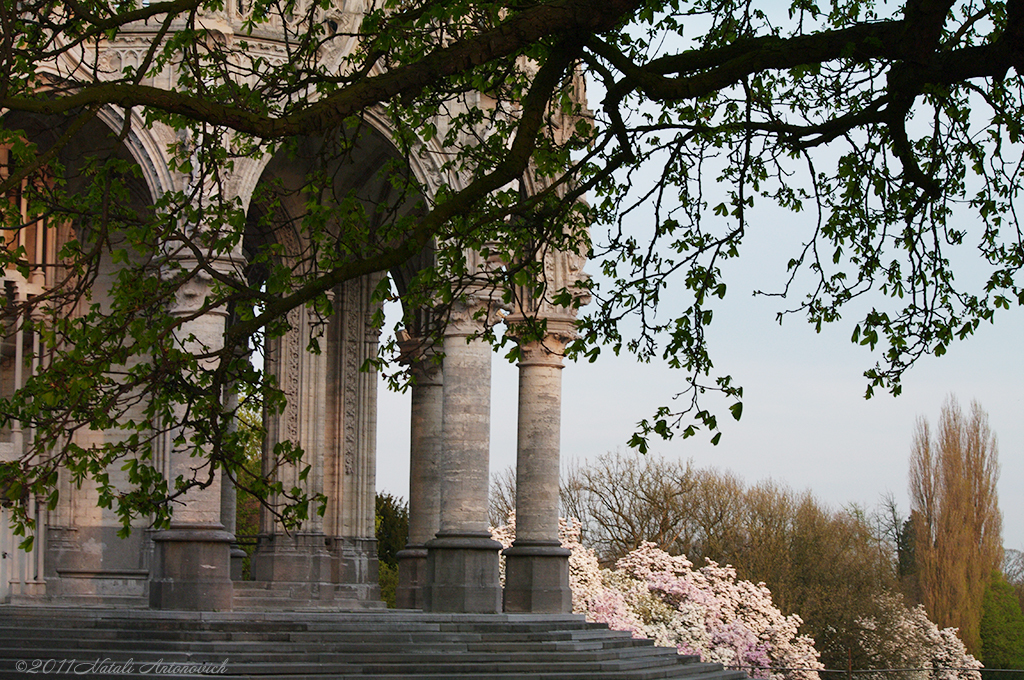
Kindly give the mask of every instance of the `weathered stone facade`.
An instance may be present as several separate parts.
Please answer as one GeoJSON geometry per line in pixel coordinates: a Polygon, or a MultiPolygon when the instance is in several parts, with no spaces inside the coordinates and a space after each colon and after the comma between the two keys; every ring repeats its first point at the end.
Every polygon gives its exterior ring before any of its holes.
{"type": "MultiPolygon", "coordinates": [[[[381,274],[345,282],[331,291],[334,313],[320,339],[321,353],[306,351],[316,320],[301,306],[289,313],[290,332],[267,346],[266,366],[288,398],[284,411],[266,418],[267,449],[284,440],[301,445],[310,473],[300,477],[298,464],[276,470],[279,481],[328,498],[323,516],[313,513],[297,530],[285,531],[271,513],[264,511],[251,568],[255,581],[244,587],[266,597],[241,599],[235,529],[235,489],[218,478],[205,488],[190,490],[168,530],[152,531],[141,520],[128,538],[119,538],[120,519],[111,511],[96,507],[96,488],[62,479],[59,506],[47,511],[36,497],[27,499],[39,521],[34,552],[20,553],[0,513],[0,602],[50,602],[196,610],[229,610],[247,606],[354,608],[380,607],[374,533],[376,376],[359,368],[378,351],[371,294],[381,274]]],[[[481,330],[494,300],[482,293],[453,313],[441,347],[426,347],[423,339],[407,335],[402,343],[413,374],[409,545],[400,555],[399,606],[440,612],[569,612],[567,555],[557,542],[558,467],[561,356],[573,332],[573,317],[542,300],[512,311],[511,321],[536,313],[549,318],[548,337],[522,346],[519,445],[519,539],[508,553],[508,584],[504,596],[497,576],[500,545],[491,539],[487,527],[490,384],[490,346],[473,336],[481,330]]],[[[135,164],[141,171],[129,188],[133,202],[143,209],[166,191],[191,188],[199,198],[217,189],[244,205],[253,224],[271,210],[302,212],[299,188],[319,143],[309,138],[295,152],[236,159],[233,170],[219,188],[192,186],[193,178],[175,171],[168,148],[184,141],[170,128],[137,122],[110,153],[135,164]],[[276,187],[280,200],[271,205],[254,199],[261,185],[276,187]]],[[[377,171],[397,155],[386,124],[369,113],[356,150],[359,161],[333,170],[337,188],[371,202],[388,191],[377,171]]],[[[13,270],[3,273],[8,295],[20,300],[46,287],[44,264],[55,262],[54,239],[35,241],[40,228],[22,230],[34,274],[28,279],[13,270]]],[[[38,369],[38,339],[19,332],[4,339],[0,379],[7,395],[38,369]]],[[[96,51],[99,73],[114,73],[139,62],[153,38],[155,27],[142,25],[96,51]]],[[[124,127],[123,112],[112,108],[78,134],[77,141],[60,153],[63,166],[71,168],[124,127]]],[[[191,319],[178,330],[181,342],[211,350],[221,346],[227,313],[208,313],[191,319]]],[[[223,270],[238,272],[250,249],[273,237],[286,258],[299,256],[305,245],[299,232],[282,229],[270,236],[248,233],[240,251],[224,258],[223,270]]],[[[442,148],[426,148],[407,161],[421,183],[432,190],[442,182],[442,148]]],[[[247,37],[251,54],[279,64],[287,58],[273,22],[247,37]]],[[[170,480],[190,465],[189,451],[175,445],[172,431],[160,447],[156,465],[170,480]]],[[[245,16],[241,0],[229,0],[222,14],[203,21],[225,41],[232,41],[245,16]]],[[[552,291],[583,276],[579,259],[555,254],[547,266],[552,291]]],[[[172,313],[186,317],[200,305],[213,281],[196,276],[180,293],[172,313]]],[[[339,35],[359,21],[358,1],[345,0],[322,17],[339,35]]],[[[63,131],[52,120],[22,120],[26,133],[45,148],[63,131]]],[[[13,460],[31,435],[15,425],[0,433],[0,456],[13,460]]],[[[104,290],[118,271],[113,262],[105,261],[93,290],[94,299],[105,304],[104,290]]],[[[80,446],[119,436],[116,432],[75,433],[80,446]]],[[[327,58],[339,62],[353,42],[339,37],[327,58]]],[[[173,88],[173,73],[152,75],[150,84],[173,88]]],[[[40,66],[58,75],[79,65],[64,62],[40,66]]],[[[461,178],[444,176],[444,183],[458,187],[461,178]]],[[[411,199],[396,209],[412,210],[411,199]]]]}

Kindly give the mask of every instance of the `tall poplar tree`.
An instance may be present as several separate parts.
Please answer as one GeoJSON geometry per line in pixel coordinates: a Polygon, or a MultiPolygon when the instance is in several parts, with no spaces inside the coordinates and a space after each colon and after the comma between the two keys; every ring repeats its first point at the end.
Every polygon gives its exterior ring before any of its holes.
{"type": "Polygon", "coordinates": [[[916,537],[915,553],[920,597],[930,616],[941,627],[956,627],[969,652],[977,656],[980,651],[980,625],[985,588],[993,570],[998,568],[1002,561],[1001,520],[996,485],[999,469],[996,439],[989,427],[987,415],[977,402],[972,402],[970,413],[965,416],[955,398],[950,397],[944,405],[934,435],[925,418],[918,420],[910,461],[910,491],[916,537]]]}

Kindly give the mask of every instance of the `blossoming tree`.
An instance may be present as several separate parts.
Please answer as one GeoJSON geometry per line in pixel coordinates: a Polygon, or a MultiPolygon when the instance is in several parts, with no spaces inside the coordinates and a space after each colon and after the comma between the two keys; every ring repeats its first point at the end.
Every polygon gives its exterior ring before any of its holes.
{"type": "MultiPolygon", "coordinates": [[[[785,616],[773,603],[767,587],[738,579],[734,568],[711,563],[697,570],[684,556],[672,556],[650,543],[645,543],[618,561],[614,570],[600,568],[595,551],[580,544],[580,522],[562,519],[560,535],[563,546],[571,550],[569,562],[574,613],[583,613],[589,621],[605,623],[614,629],[631,631],[635,637],[648,637],[660,646],[675,646],[681,653],[699,655],[702,660],[745,669],[754,677],[787,678],[791,680],[819,680],[815,669],[822,668],[812,639],[797,632],[802,620],[796,616],[785,616]]],[[[495,538],[506,545],[511,545],[515,527],[513,514],[507,524],[492,531],[495,538]]]]}
{"type": "Polygon", "coordinates": [[[983,666],[975,657],[968,653],[955,628],[940,628],[929,619],[923,605],[908,608],[898,594],[882,593],[875,598],[878,612],[876,616],[858,621],[862,629],[861,644],[875,668],[910,669],[899,675],[889,673],[870,676],[864,680],[981,680],[979,669],[983,666]]]}
{"type": "MultiPolygon", "coordinates": [[[[569,561],[574,613],[585,615],[588,620],[654,640],[656,645],[676,647],[680,653],[698,655],[703,660],[745,670],[753,677],[777,680],[819,680],[818,671],[824,669],[811,637],[799,634],[800,616],[783,614],[774,604],[768,587],[737,578],[736,569],[711,562],[698,569],[684,556],[674,556],[647,542],[617,561],[614,569],[601,568],[594,550],[581,544],[579,519],[562,520],[559,528],[562,545],[572,551],[569,561]]],[[[968,653],[953,628],[939,629],[921,607],[907,608],[899,595],[883,593],[878,596],[875,616],[858,620],[862,633],[860,641],[874,669],[907,669],[900,675],[869,676],[869,680],[980,680],[980,662],[968,653]]],[[[515,539],[515,515],[513,511],[504,525],[492,529],[492,536],[507,548],[515,539]]]]}

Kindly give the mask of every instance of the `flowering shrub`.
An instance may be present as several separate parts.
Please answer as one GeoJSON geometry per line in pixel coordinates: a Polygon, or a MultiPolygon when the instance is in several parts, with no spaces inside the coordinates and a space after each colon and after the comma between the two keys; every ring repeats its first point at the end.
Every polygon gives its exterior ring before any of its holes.
{"type": "MultiPolygon", "coordinates": [[[[618,561],[614,570],[600,568],[595,551],[580,544],[580,520],[560,520],[559,536],[563,546],[570,550],[569,571],[574,613],[584,614],[588,620],[654,640],[656,645],[676,647],[680,653],[699,655],[702,660],[744,669],[753,677],[774,680],[820,680],[816,669],[823,669],[812,639],[797,632],[802,621],[797,615],[786,616],[773,604],[770,591],[764,585],[738,579],[735,569],[712,562],[697,570],[686,557],[671,555],[647,542],[618,561]]],[[[876,669],[927,669],[896,674],[861,675],[862,680],[980,680],[980,663],[966,651],[954,628],[940,629],[928,619],[923,607],[908,609],[899,595],[885,594],[878,596],[876,617],[857,620],[862,630],[861,644],[876,669]]],[[[515,538],[515,513],[505,525],[491,530],[495,539],[508,548],[515,538]]]]}
{"type": "MultiPolygon", "coordinates": [[[[753,677],[789,678],[795,680],[818,680],[815,671],[786,671],[782,669],[822,669],[812,639],[798,634],[800,619],[795,616],[785,616],[773,604],[767,587],[738,579],[734,568],[711,563],[697,570],[684,556],[672,556],[647,542],[617,562],[615,571],[597,570],[598,578],[589,575],[590,588],[578,594],[574,583],[574,608],[591,620],[604,622],[615,628],[633,631],[635,635],[652,638],[658,645],[674,646],[682,653],[699,655],[703,660],[746,669],[753,677]]],[[[592,569],[597,567],[596,555],[591,554],[586,562],[592,569]]],[[[583,547],[569,544],[575,555],[583,547]]]]}
{"type": "Polygon", "coordinates": [[[876,597],[877,613],[874,617],[857,620],[862,630],[861,645],[876,668],[909,669],[930,669],[922,671],[909,671],[900,675],[884,674],[869,676],[863,680],[980,680],[981,663],[966,651],[964,644],[957,636],[954,628],[939,629],[928,617],[923,605],[907,608],[899,595],[884,593],[876,597]]]}
{"type": "MultiPolygon", "coordinates": [[[[738,579],[734,568],[711,563],[697,570],[686,557],[669,555],[652,544],[645,544],[617,562],[615,570],[601,569],[595,552],[580,543],[580,522],[572,518],[560,522],[560,538],[564,547],[570,549],[569,566],[574,612],[584,614],[589,621],[604,623],[613,629],[632,631],[634,636],[653,639],[657,645],[676,647],[681,653],[698,655],[705,661],[743,668],[754,677],[796,680],[818,680],[817,672],[785,669],[822,669],[812,639],[798,634],[800,619],[795,616],[784,616],[773,604],[767,587],[738,579]]],[[[514,516],[509,523],[492,531],[495,539],[508,546],[514,538],[514,516]]]]}

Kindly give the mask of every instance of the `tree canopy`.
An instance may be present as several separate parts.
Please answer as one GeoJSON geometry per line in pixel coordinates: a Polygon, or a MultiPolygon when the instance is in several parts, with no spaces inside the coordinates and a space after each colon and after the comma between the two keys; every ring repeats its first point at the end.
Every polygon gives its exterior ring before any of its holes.
{"type": "MultiPolygon", "coordinates": [[[[487,290],[497,305],[513,308],[525,297],[543,296],[556,306],[583,307],[570,355],[594,359],[604,349],[666,359],[687,376],[682,407],[661,409],[643,422],[632,444],[644,451],[649,435],[717,433],[717,414],[705,394],[723,392],[739,418],[743,389],[713,359],[704,334],[727,290],[722,263],[741,256],[747,230],[762,228],[757,209],[769,203],[802,214],[807,233],[789,261],[779,314],[803,314],[815,327],[838,320],[850,301],[873,292],[870,309],[853,323],[853,341],[875,348],[879,363],[866,371],[867,389],[900,390],[900,376],[919,356],[936,353],[1024,299],[1017,278],[1024,256],[1016,202],[1020,191],[1024,2],[911,0],[886,5],[864,0],[761,2],[754,0],[547,0],[501,3],[472,0],[255,1],[1,0],[0,27],[2,190],[21,199],[5,203],[6,267],[30,278],[38,264],[26,234],[43,220],[62,234],[46,287],[6,306],[9,336],[30,328],[49,353],[40,370],[0,403],[0,417],[35,435],[26,454],[0,467],[0,481],[12,498],[31,491],[53,500],[58,467],[100,483],[100,503],[118,509],[126,524],[141,514],[167,522],[169,501],[222,470],[266,495],[272,479],[248,479],[241,464],[248,429],[233,427],[229,390],[240,404],[280,410],[284,393],[249,356],[288,328],[293,309],[328,318],[335,286],[363,275],[381,275],[377,298],[401,297],[407,327],[424,336],[439,333],[451,307],[469,294],[487,290]],[[306,158],[301,179],[239,196],[234,177],[246,163],[259,158],[306,158]],[[149,462],[161,435],[185,439],[208,459],[190,478],[164,479],[149,462]],[[555,250],[589,258],[599,277],[563,284],[549,281],[543,255],[555,250]],[[155,127],[177,174],[161,181],[127,151],[155,127]],[[954,276],[950,253],[973,247],[988,272],[982,285],[965,288],[954,276]],[[365,171],[380,178],[376,185],[339,182],[383,130],[388,142],[365,171]],[[210,313],[230,318],[221,342],[206,345],[180,329],[210,313]],[[98,446],[76,444],[70,434],[105,429],[121,433],[98,446]],[[302,234],[301,248],[283,258],[280,235],[287,228],[302,234]],[[677,308],[662,303],[669,286],[688,294],[677,308]],[[113,60],[107,46],[130,45],[133,58],[113,60]],[[122,465],[128,487],[111,484],[107,470],[122,465]],[[90,290],[101,278],[109,287],[105,300],[93,300],[90,290]]],[[[296,493],[291,511],[300,518],[311,502],[296,493]]],[[[275,453],[284,461],[302,454],[283,443],[275,453]]],[[[543,332],[543,320],[518,331],[521,336],[543,332]]]]}

